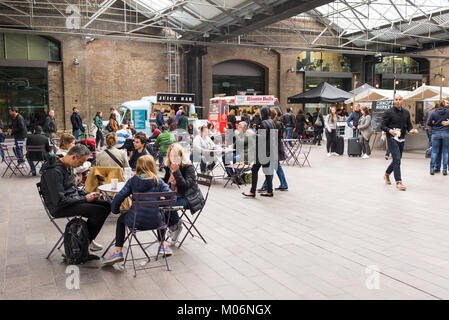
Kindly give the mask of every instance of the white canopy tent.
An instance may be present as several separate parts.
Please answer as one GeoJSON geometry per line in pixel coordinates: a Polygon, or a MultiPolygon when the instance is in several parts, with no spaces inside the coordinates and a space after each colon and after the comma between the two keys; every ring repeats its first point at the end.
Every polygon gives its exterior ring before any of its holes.
{"type": "MultiPolygon", "coordinates": [[[[364,90],[355,96],[356,103],[372,102],[373,101],[388,99],[393,99],[394,95],[394,90],[381,89],[373,88],[369,88],[365,90],[364,90]]],[[[396,90],[396,94],[400,94],[404,97],[406,95],[410,93],[410,91],[400,90],[396,90]]],[[[353,103],[354,98],[351,98],[345,101],[346,104],[353,103]]]]}
{"type": "MultiPolygon", "coordinates": [[[[438,86],[429,86],[425,85],[420,87],[404,96],[404,100],[419,101],[436,101],[440,100],[440,87],[438,86]]],[[[449,87],[443,87],[442,90],[442,97],[444,98],[449,97],[449,87]]]]}

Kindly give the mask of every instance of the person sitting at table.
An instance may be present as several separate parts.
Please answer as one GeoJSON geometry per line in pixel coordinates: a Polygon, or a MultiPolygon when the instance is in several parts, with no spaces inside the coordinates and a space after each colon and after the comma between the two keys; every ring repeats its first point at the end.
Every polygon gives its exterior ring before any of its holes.
{"type": "Polygon", "coordinates": [[[193,162],[200,162],[200,169],[201,173],[207,173],[212,170],[215,166],[214,156],[211,156],[210,155],[210,150],[214,150],[216,146],[209,136],[208,130],[207,126],[201,126],[200,129],[200,134],[194,138],[192,146],[192,152],[189,159],[193,162]],[[206,162],[212,157],[212,162],[208,163],[206,162]]]}
{"type": "MultiPolygon", "coordinates": [[[[149,155],[145,155],[138,158],[136,166],[136,172],[135,176],[128,180],[122,189],[114,198],[111,205],[111,212],[114,214],[119,214],[122,203],[130,196],[135,193],[171,192],[169,186],[160,178],[157,175],[156,165],[153,157],[149,155]]],[[[150,207],[140,207],[137,212],[133,204],[128,212],[119,216],[116,225],[115,250],[111,255],[103,260],[103,265],[111,265],[124,260],[122,251],[125,239],[126,226],[133,228],[135,219],[135,227],[139,230],[151,230],[160,227],[164,220],[166,223],[167,217],[160,212],[158,207],[154,206],[150,207]]],[[[163,240],[165,237],[165,230],[157,231],[159,244],[160,253],[168,255],[173,255],[172,251],[163,240]]],[[[170,220],[167,224],[172,227],[177,225],[178,221],[173,222],[170,216],[170,220]]]]}
{"type": "Polygon", "coordinates": [[[150,126],[152,133],[151,138],[150,136],[150,140],[156,140],[157,138],[161,133],[161,132],[158,128],[155,123],[151,123],[150,126]]]}
{"type": "Polygon", "coordinates": [[[163,165],[163,161],[168,149],[168,147],[170,144],[175,142],[175,139],[173,133],[169,132],[167,126],[163,125],[162,128],[162,132],[157,138],[154,144],[154,147],[159,147],[159,155],[158,159],[159,163],[159,169],[162,170],[163,165]]]}
{"type": "MultiPolygon", "coordinates": [[[[56,153],[56,155],[60,158],[64,157],[68,152],[75,144],[76,141],[74,136],[70,134],[64,133],[61,135],[59,147],[56,153]]],[[[86,160],[83,164],[75,168],[74,168],[73,172],[75,179],[77,185],[80,185],[84,177],[91,166],[91,162],[90,162],[86,160]]]]}
{"type": "MultiPolygon", "coordinates": [[[[178,143],[174,143],[168,148],[166,166],[164,167],[165,171],[165,175],[163,179],[170,186],[171,190],[176,191],[179,196],[173,206],[180,207],[189,208],[192,214],[193,214],[202,208],[204,204],[204,198],[198,186],[194,167],[190,162],[187,157],[182,146],[178,143]]],[[[172,211],[169,219],[173,219],[172,223],[178,222],[173,227],[169,227],[169,233],[174,245],[177,240],[182,230],[183,221],[179,219],[178,213],[176,211],[172,211]]]]}
{"type": "Polygon", "coordinates": [[[209,137],[210,137],[213,142],[220,143],[222,142],[220,138],[221,138],[221,133],[217,130],[215,128],[215,124],[212,122],[208,122],[207,126],[208,132],[209,137]],[[220,141],[216,140],[218,141],[214,140],[217,139],[215,138],[220,139],[220,141]]]}
{"type": "Polygon", "coordinates": [[[118,166],[124,168],[129,166],[127,157],[126,152],[118,149],[114,146],[117,144],[117,137],[115,133],[111,132],[106,137],[106,142],[107,148],[103,151],[97,154],[96,159],[96,165],[100,167],[114,167],[118,166]]]}
{"type": "Polygon", "coordinates": [[[129,166],[134,170],[136,169],[136,165],[138,160],[141,156],[148,155],[149,155],[149,153],[146,147],[147,139],[145,133],[141,132],[139,132],[135,135],[133,144],[134,146],[134,151],[133,151],[129,161],[129,166]]]}
{"type": "Polygon", "coordinates": [[[39,125],[34,128],[34,134],[27,136],[26,144],[27,148],[29,146],[35,147],[36,146],[43,146],[45,151],[41,152],[37,151],[33,151],[27,152],[26,157],[30,167],[32,175],[36,177],[36,170],[35,166],[34,161],[45,161],[49,159],[50,155],[50,148],[49,141],[48,137],[42,134],[42,129],[39,125]]]}
{"type": "Polygon", "coordinates": [[[61,218],[79,216],[86,217],[90,244],[89,249],[93,251],[103,250],[102,246],[94,241],[101,229],[106,219],[110,212],[110,205],[108,202],[99,200],[99,193],[88,193],[77,188],[72,172],[72,168],[80,167],[86,161],[91,153],[89,149],[84,145],[77,145],[70,148],[66,154],[62,157],[51,157],[43,164],[41,180],[41,191],[45,204],[53,218],[61,218]]]}
{"type": "Polygon", "coordinates": [[[117,142],[116,143],[116,147],[119,148],[124,145],[125,141],[130,138],[132,138],[132,134],[130,130],[126,128],[126,126],[125,124],[121,124],[119,127],[119,129],[116,133],[117,142]]]}

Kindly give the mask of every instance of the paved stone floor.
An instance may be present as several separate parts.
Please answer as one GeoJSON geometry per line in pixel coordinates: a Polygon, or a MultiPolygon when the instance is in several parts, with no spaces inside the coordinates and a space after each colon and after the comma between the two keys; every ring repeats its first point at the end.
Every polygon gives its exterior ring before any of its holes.
{"type": "MultiPolygon", "coordinates": [[[[61,252],[56,252],[49,261],[44,258],[57,238],[57,233],[46,217],[35,188],[38,177],[0,178],[1,199],[0,208],[0,299],[445,299],[449,298],[449,226],[447,197],[449,178],[438,175],[432,177],[428,173],[428,161],[420,154],[409,153],[404,155],[403,164],[404,183],[409,187],[405,193],[383,183],[382,176],[387,163],[379,150],[369,161],[345,156],[327,158],[323,149],[315,147],[311,155],[312,168],[285,167],[289,188],[289,192],[276,193],[274,198],[244,199],[235,185],[224,189],[222,180],[214,184],[205,211],[198,224],[209,244],[204,244],[196,239],[187,239],[182,249],[174,249],[174,255],[169,260],[172,271],[161,268],[139,272],[135,279],[129,266],[125,272],[113,267],[103,268],[97,260],[80,267],[80,290],[66,289],[66,265],[62,264],[61,252]],[[376,289],[376,273],[372,270],[379,270],[378,289],[376,289]]],[[[106,245],[114,236],[115,219],[110,217],[96,240],[106,245]]]]}

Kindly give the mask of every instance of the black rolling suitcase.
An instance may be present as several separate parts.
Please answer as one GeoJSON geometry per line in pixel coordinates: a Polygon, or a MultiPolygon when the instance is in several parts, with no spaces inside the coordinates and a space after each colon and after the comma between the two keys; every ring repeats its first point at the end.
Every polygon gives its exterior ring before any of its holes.
{"type": "Polygon", "coordinates": [[[362,146],[361,146],[357,133],[357,137],[353,138],[348,138],[348,156],[359,156],[359,158],[362,154],[362,146]]]}
{"type": "Polygon", "coordinates": [[[343,155],[344,151],[344,137],[342,136],[337,136],[336,142],[332,147],[332,148],[331,152],[335,152],[340,155],[343,155]]]}

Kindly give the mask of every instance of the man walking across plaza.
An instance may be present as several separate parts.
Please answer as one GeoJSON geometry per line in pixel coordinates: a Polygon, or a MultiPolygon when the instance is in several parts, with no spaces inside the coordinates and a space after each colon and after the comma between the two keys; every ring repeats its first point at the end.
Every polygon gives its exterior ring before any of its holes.
{"type": "Polygon", "coordinates": [[[320,112],[320,108],[316,108],[316,112],[313,115],[313,122],[314,135],[313,144],[317,143],[318,141],[318,146],[322,145],[321,144],[323,130],[324,124],[324,118],[322,114],[320,112]]]}
{"type": "Polygon", "coordinates": [[[284,125],[286,134],[285,137],[285,139],[292,139],[292,135],[295,124],[295,116],[291,113],[291,109],[289,108],[287,108],[286,113],[282,116],[281,120],[283,125],[284,125]]]}
{"type": "Polygon", "coordinates": [[[73,112],[71,116],[71,119],[73,134],[76,140],[80,140],[81,133],[85,131],[85,130],[82,124],[82,120],[79,114],[78,115],[78,110],[75,106],[72,110],[73,110],[73,112]]]}
{"type": "Polygon", "coordinates": [[[23,158],[23,144],[25,139],[27,135],[27,129],[25,121],[22,115],[18,114],[18,108],[14,107],[9,110],[9,113],[12,118],[12,129],[8,132],[14,137],[15,143],[15,148],[14,150],[18,159],[18,164],[26,162],[23,158]]]}
{"type": "Polygon", "coordinates": [[[356,104],[354,108],[354,110],[349,116],[347,120],[347,123],[348,127],[352,128],[353,132],[353,136],[354,138],[357,137],[357,128],[359,124],[359,121],[362,116],[362,114],[360,108],[360,104],[356,104]],[[352,124],[351,122],[352,120],[352,124]]]}
{"type": "Polygon", "coordinates": [[[56,135],[57,129],[55,118],[55,111],[51,109],[50,111],[49,109],[48,115],[45,120],[44,125],[44,131],[50,139],[53,139],[57,137],[56,135]]]}
{"type": "Polygon", "coordinates": [[[403,97],[400,95],[395,95],[394,100],[394,107],[386,111],[383,116],[381,128],[387,135],[389,149],[392,155],[392,162],[387,169],[384,178],[386,184],[391,184],[390,178],[390,174],[394,172],[394,175],[396,183],[396,187],[398,190],[405,191],[406,189],[402,182],[401,171],[401,160],[405,142],[405,138],[407,131],[412,135],[417,133],[418,131],[412,127],[409,111],[405,110],[403,107],[403,97]]]}

